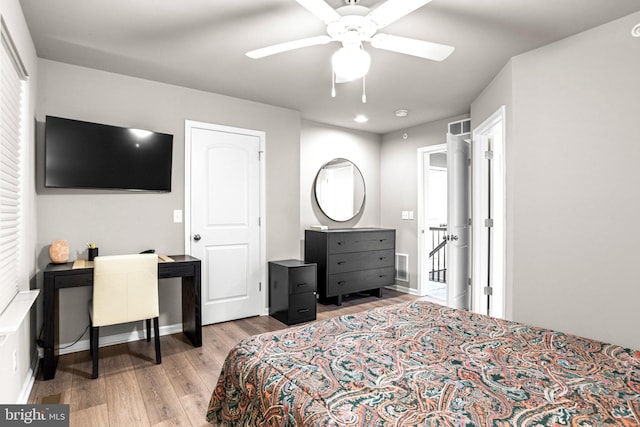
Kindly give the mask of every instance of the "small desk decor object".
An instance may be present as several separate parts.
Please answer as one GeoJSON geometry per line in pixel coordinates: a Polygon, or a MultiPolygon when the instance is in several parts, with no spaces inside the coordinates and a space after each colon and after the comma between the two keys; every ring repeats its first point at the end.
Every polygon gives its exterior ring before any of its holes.
{"type": "Polygon", "coordinates": [[[67,263],[69,258],[69,248],[67,240],[54,240],[51,245],[49,249],[49,253],[52,263],[56,264],[60,264],[67,263]]]}
{"type": "Polygon", "coordinates": [[[269,315],[288,325],[316,320],[316,286],[317,268],[316,264],[293,259],[274,261],[269,262],[269,315]]]}
{"type": "Polygon", "coordinates": [[[98,248],[95,243],[88,243],[87,245],[88,261],[93,261],[96,256],[97,258],[99,252],[98,248]]]}

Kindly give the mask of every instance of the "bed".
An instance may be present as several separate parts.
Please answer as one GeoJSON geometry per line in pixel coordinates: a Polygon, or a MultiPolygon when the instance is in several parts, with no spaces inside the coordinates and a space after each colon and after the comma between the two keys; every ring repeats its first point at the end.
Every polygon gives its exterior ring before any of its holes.
{"type": "Polygon", "coordinates": [[[230,351],[224,364],[208,408],[207,421],[220,426],[413,426],[640,426],[640,352],[571,335],[449,308],[424,301],[413,301],[246,338],[230,351]]]}

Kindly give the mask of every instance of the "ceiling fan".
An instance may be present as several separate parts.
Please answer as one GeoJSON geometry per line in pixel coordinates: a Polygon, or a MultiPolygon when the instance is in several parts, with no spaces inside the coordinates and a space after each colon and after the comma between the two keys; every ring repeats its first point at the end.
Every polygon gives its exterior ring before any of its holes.
{"type": "Polygon", "coordinates": [[[372,9],[358,4],[358,0],[345,0],[346,5],[335,10],[323,0],[295,0],[327,25],[327,35],[320,35],[277,44],[246,52],[247,57],[256,59],[304,47],[327,44],[334,41],[342,43],[343,47],[335,53],[332,59],[335,81],[339,83],[363,77],[368,71],[370,63],[370,57],[363,47],[363,42],[369,42],[372,47],[437,61],[445,60],[455,48],[447,45],[377,32],[381,29],[432,1],[430,0],[389,0],[372,9]]]}

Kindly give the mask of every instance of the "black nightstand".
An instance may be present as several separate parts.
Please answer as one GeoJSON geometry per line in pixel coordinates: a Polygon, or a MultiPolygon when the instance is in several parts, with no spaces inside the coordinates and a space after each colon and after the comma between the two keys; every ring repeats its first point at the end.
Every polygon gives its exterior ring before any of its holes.
{"type": "Polygon", "coordinates": [[[316,289],[317,267],[315,263],[306,263],[302,261],[293,259],[289,260],[273,261],[269,262],[269,315],[288,325],[315,320],[316,316],[316,289]]]}

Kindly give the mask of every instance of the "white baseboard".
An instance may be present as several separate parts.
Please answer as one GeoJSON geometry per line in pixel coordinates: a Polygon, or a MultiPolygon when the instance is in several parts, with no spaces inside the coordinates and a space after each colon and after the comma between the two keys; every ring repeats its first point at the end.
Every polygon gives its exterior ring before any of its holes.
{"type": "Polygon", "coordinates": [[[386,286],[386,288],[392,289],[397,291],[409,294],[416,296],[419,296],[418,291],[417,289],[410,288],[408,287],[395,284],[396,285],[386,286]]]}
{"type": "MultiPolygon", "coordinates": [[[[129,333],[116,334],[114,335],[100,336],[100,347],[101,347],[135,341],[146,338],[146,334],[144,328],[140,330],[135,330],[129,333]]],[[[85,339],[71,345],[71,343],[64,344],[60,344],[59,349],[59,355],[67,354],[80,351],[89,350],[90,346],[90,339],[85,339]]],[[[178,333],[183,331],[182,324],[160,326],[160,336],[168,335],[178,333]]]]}
{"type": "Polygon", "coordinates": [[[25,378],[24,383],[17,400],[16,404],[24,404],[28,403],[28,400],[34,384],[38,366],[39,360],[39,352],[34,352],[31,362],[31,366],[25,378]]]}

